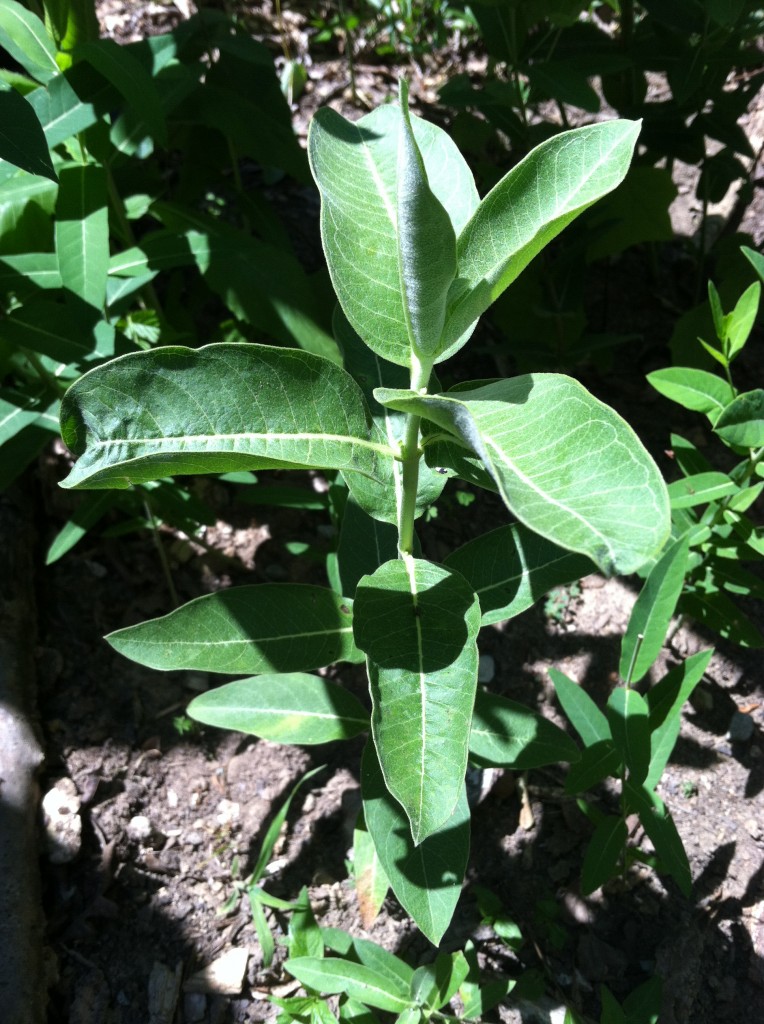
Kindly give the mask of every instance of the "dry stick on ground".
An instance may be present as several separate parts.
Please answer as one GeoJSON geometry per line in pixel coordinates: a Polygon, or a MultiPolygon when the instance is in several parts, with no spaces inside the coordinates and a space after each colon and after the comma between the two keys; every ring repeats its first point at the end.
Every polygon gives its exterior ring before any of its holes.
{"type": "Polygon", "coordinates": [[[36,775],[44,757],[34,724],[34,655],[36,620],[33,587],[33,536],[30,504],[16,488],[0,497],[0,1002],[4,1024],[41,1024],[46,1018],[47,995],[43,977],[43,921],[41,908],[36,829],[39,799],[36,775]]]}

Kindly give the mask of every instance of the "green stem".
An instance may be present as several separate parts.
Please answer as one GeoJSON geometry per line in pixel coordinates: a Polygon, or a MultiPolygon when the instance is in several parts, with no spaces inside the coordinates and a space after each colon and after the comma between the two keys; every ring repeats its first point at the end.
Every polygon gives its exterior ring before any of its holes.
{"type": "MultiPolygon", "coordinates": [[[[401,558],[412,555],[414,546],[414,526],[421,454],[419,444],[420,416],[408,413],[401,450],[402,474],[402,495],[398,518],[398,550],[401,558]]],[[[412,363],[411,382],[411,391],[425,391],[431,373],[432,363],[422,364],[415,356],[412,363]]]]}
{"type": "Polygon", "coordinates": [[[146,516],[151,526],[153,537],[172,602],[175,608],[180,607],[180,600],[175,586],[166,552],[160,538],[157,522],[145,491],[139,487],[138,490],[142,492],[143,503],[146,516]]]}

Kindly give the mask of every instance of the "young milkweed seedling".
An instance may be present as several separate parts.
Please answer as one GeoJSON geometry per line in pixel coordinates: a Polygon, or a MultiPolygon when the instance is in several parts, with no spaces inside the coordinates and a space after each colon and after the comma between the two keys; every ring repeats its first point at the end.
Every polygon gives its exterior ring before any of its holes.
{"type": "Polygon", "coordinates": [[[177,474],[299,468],[338,470],[350,492],[339,541],[335,589],[286,583],[246,586],[196,599],[169,615],[110,635],[112,647],[143,664],[162,669],[199,669],[247,676],[194,699],[187,712],[201,721],[288,743],[321,743],[371,731],[361,769],[364,817],[376,856],[396,896],[432,942],[438,943],[451,918],[467,863],[470,819],[464,780],[468,759],[526,768],[579,756],[567,735],[528,709],[477,689],[479,629],[522,612],[554,585],[569,583],[597,566],[606,573],[632,573],[661,550],[669,532],[669,502],[660,472],[632,430],[616,413],[567,376],[537,373],[440,390],[433,371],[467,343],[481,315],[541,249],[581,212],[620,183],[629,167],[640,125],[619,119],[559,134],[528,155],[481,201],[466,163],[446,132],[408,112],[407,87],[402,82],[399,105],[385,105],[353,124],[328,108],[315,115],[309,138],[309,160],[322,197],[322,241],[340,307],[335,324],[345,366],[305,351],[250,344],[215,344],[195,350],[171,346],[119,358],[88,373],[69,390],[62,411],[62,436],[78,458],[65,487],[111,488],[177,474]],[[450,476],[499,492],[515,522],[467,543],[438,565],[419,555],[414,522],[439,495],[450,476]],[[311,671],[336,662],[366,660],[372,715],[349,691],[311,671]]]}

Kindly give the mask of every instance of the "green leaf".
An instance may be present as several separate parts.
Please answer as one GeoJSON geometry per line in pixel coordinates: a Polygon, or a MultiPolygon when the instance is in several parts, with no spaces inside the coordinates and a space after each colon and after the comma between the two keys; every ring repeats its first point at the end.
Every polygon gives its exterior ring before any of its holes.
{"type": "Polygon", "coordinates": [[[463,954],[459,951],[452,954],[440,953],[434,962],[419,967],[414,973],[411,983],[410,993],[412,1001],[418,1005],[433,1010],[437,1010],[449,1003],[469,974],[469,965],[463,954]]]}
{"type": "Polygon", "coordinates": [[[27,73],[38,81],[43,83],[60,74],[60,69],[56,61],[56,49],[41,20],[16,0],[4,0],[0,5],[0,44],[27,73]]]}
{"type": "Polygon", "coordinates": [[[37,116],[27,100],[13,89],[9,90],[0,90],[0,159],[7,162],[32,174],[44,176],[55,182],[57,178],[54,170],[45,136],[37,116]]]}
{"type": "Polygon", "coordinates": [[[469,851],[469,827],[470,815],[464,786],[453,815],[444,826],[416,847],[412,841],[409,823],[403,810],[387,791],[373,744],[367,743],[361,764],[361,779],[365,819],[379,856],[396,897],[424,934],[434,945],[438,944],[450,922],[459,897],[469,851]]]}
{"type": "Polygon", "coordinates": [[[495,481],[506,505],[526,526],[556,544],[589,557],[607,573],[635,571],[662,547],[670,528],[668,498],[661,474],[633,431],[614,411],[593,397],[576,380],[557,374],[531,374],[436,396],[378,389],[374,394],[382,404],[424,417],[455,436],[479,455],[495,481]]]}
{"type": "Polygon", "coordinates": [[[45,565],[52,565],[71,550],[79,541],[105,514],[115,504],[115,494],[108,492],[87,495],[71,517],[58,533],[50,545],[46,554],[45,565]]]}
{"type": "Polygon", "coordinates": [[[728,353],[730,361],[735,357],[744,346],[753,328],[758,312],[761,290],[760,282],[756,282],[747,288],[738,301],[730,316],[727,334],[729,347],[728,353]]]}
{"type": "Polygon", "coordinates": [[[726,406],[714,425],[714,432],[729,444],[742,447],[757,448],[764,446],[764,389],[757,389],[739,395],[726,406]]]}
{"type": "Polygon", "coordinates": [[[472,590],[460,575],[444,567],[411,557],[387,562],[372,575],[361,578],[356,594],[354,618],[355,643],[366,653],[372,699],[372,732],[388,790],[403,806],[409,818],[414,841],[417,845],[451,818],[463,787],[468,755],[469,734],[477,682],[478,653],[476,639],[480,626],[480,607],[472,590]]]}
{"type": "Polygon", "coordinates": [[[650,572],[634,605],[627,628],[622,641],[619,674],[622,680],[629,684],[639,682],[645,675],[660,653],[683,586],[689,555],[689,537],[683,537],[671,544],[650,572]]]}
{"type": "MultiPolygon", "coordinates": [[[[409,368],[413,364],[409,318],[405,307],[400,250],[402,239],[398,231],[399,149],[402,143],[410,152],[411,144],[399,106],[382,106],[353,124],[329,108],[320,109],[311,122],[308,141],[311,168],[321,194],[321,227],[324,249],[336,294],[351,325],[375,353],[390,361],[409,368]]],[[[447,212],[454,232],[458,234],[480,201],[469,169],[454,143],[440,128],[414,117],[410,119],[412,134],[425,168],[426,184],[419,170],[417,199],[427,207],[429,260],[439,268],[430,291],[439,292],[449,271],[445,254],[436,248],[448,232],[434,202],[428,198],[424,187],[447,212]]],[[[453,337],[447,350],[440,344],[438,359],[447,357],[468,339],[453,337]]],[[[430,348],[438,323],[429,328],[422,324],[424,344],[430,348]]],[[[472,330],[472,325],[466,324],[462,333],[472,330]]],[[[404,232],[410,215],[404,215],[404,232]]],[[[402,167],[412,170],[410,162],[402,167]]]]}
{"type": "Polygon", "coordinates": [[[671,367],[653,372],[647,375],[647,380],[661,394],[688,409],[706,414],[713,421],[734,397],[734,393],[729,383],[721,377],[703,370],[681,367],[671,367]]]}
{"type": "Polygon", "coordinates": [[[630,812],[636,812],[645,831],[652,842],[656,852],[665,870],[674,878],[683,894],[689,898],[692,886],[692,879],[687,856],[673,820],[665,806],[656,794],[648,792],[644,786],[639,786],[627,779],[624,785],[624,795],[630,812]]]}
{"type": "Polygon", "coordinates": [[[764,636],[758,628],[727,595],[721,592],[707,594],[696,591],[682,595],[680,606],[680,610],[707,628],[717,633],[722,637],[742,647],[759,648],[764,646],[764,636]]]}
{"type": "Polygon", "coordinates": [[[628,1024],[626,1016],[620,1005],[609,989],[605,985],[601,985],[600,990],[602,1007],[601,1024],[628,1024]]]}
{"type": "Polygon", "coordinates": [[[164,616],[115,631],[106,638],[113,648],[132,660],[158,670],[192,669],[233,674],[247,673],[308,671],[340,661],[361,661],[352,637],[352,602],[323,587],[299,584],[266,583],[232,588],[197,598],[164,616]]]}
{"type": "Polygon", "coordinates": [[[403,1011],[412,1004],[407,992],[394,989],[389,976],[382,975],[368,967],[353,961],[336,958],[300,957],[288,959],[284,965],[285,970],[296,978],[306,987],[325,994],[344,994],[370,1006],[396,1013],[403,1011]]]}
{"type": "Polygon", "coordinates": [[[337,551],[337,561],[339,577],[339,588],[342,593],[355,594],[358,582],[364,575],[371,574],[382,564],[397,557],[397,530],[393,525],[371,518],[350,496],[346,504],[342,519],[337,551]]]}
{"type": "Polygon", "coordinates": [[[582,867],[581,888],[582,895],[589,895],[611,878],[616,872],[626,844],[628,833],[626,823],[622,817],[606,816],[598,824],[587,848],[582,867]]]}
{"type": "Polygon", "coordinates": [[[663,983],[661,978],[654,975],[630,993],[623,1002],[623,1008],[626,1013],[628,1024],[658,1024],[662,1000],[663,983]]]}
{"type": "MultiPolygon", "coordinates": [[[[37,89],[29,95],[28,100],[40,120],[48,145],[51,149],[63,141],[97,123],[99,116],[96,106],[100,106],[97,91],[98,85],[92,81],[94,73],[87,68],[83,69],[91,80],[87,84],[89,88],[83,88],[83,74],[78,66],[52,79],[46,89],[37,89]]],[[[108,91],[108,85],[100,79],[101,88],[108,91]]]]}
{"type": "MultiPolygon", "coordinates": [[[[366,346],[337,306],[333,318],[333,331],[343,356],[344,367],[359,385],[369,406],[381,440],[396,449],[404,439],[406,428],[406,415],[380,407],[372,395],[376,387],[405,387],[408,383],[408,375],[402,367],[385,361],[366,346]]],[[[402,463],[392,456],[385,461],[379,460],[375,479],[355,473],[343,474],[353,497],[363,510],[375,519],[397,525],[403,498],[402,463]]],[[[415,516],[419,516],[439,498],[447,479],[429,467],[421,457],[419,468],[415,516]]],[[[397,533],[396,529],[394,549],[388,557],[397,555],[397,533]]],[[[370,572],[382,561],[375,563],[370,572]]]]}
{"type": "Polygon", "coordinates": [[[56,208],[55,241],[63,287],[69,290],[97,309],[102,310],[105,302],[109,255],[109,230],[106,173],[103,167],[93,164],[63,166],[59,172],[59,190],[56,208]]]}
{"type": "Polygon", "coordinates": [[[281,806],[272,821],[261,844],[258,858],[250,878],[250,887],[254,886],[261,879],[270,860],[287,816],[292,801],[303,785],[324,769],[326,765],[321,765],[304,774],[292,788],[287,798],[281,806]]]}
{"type": "Polygon", "coordinates": [[[672,509],[690,508],[713,501],[731,494],[737,490],[737,486],[726,474],[715,471],[709,471],[685,477],[668,485],[669,498],[672,509]]]}
{"type": "Polygon", "coordinates": [[[583,792],[591,788],[609,776],[616,776],[620,770],[622,763],[622,755],[609,738],[586,746],[582,754],[581,759],[572,765],[566,779],[565,786],[565,791],[570,794],[583,792]]]}
{"type": "Polygon", "coordinates": [[[557,669],[550,668],[549,673],[554,685],[558,699],[565,713],[587,747],[595,743],[612,739],[610,728],[606,717],[599,709],[583,688],[557,669]]]}
{"type": "Polygon", "coordinates": [[[257,898],[254,891],[250,890],[248,894],[253,922],[260,946],[263,963],[266,968],[271,965],[275,952],[275,941],[270,929],[263,906],[257,898]]]}
{"type": "Polygon", "coordinates": [[[344,370],[327,360],[300,351],[246,344],[218,343],[195,350],[171,346],[124,356],[87,373],[69,389],[62,405],[62,437],[73,452],[81,457],[63,485],[67,487],[116,487],[177,474],[216,473],[271,467],[350,468],[373,475],[378,454],[389,456],[389,449],[370,440],[366,406],[356,384],[344,370]]]}
{"type": "Polygon", "coordinates": [[[536,148],[505,176],[482,201],[457,240],[458,277],[451,291],[446,331],[447,343],[461,335],[518,276],[536,254],[591,204],[617,186],[627,173],[640,127],[640,122],[615,120],[560,133],[536,148]]]}
{"type": "Polygon", "coordinates": [[[389,889],[389,882],[377,853],[361,812],[353,833],[353,874],[358,901],[362,926],[368,929],[377,917],[389,889]]]}
{"type": "MultiPolygon", "coordinates": [[[[45,299],[33,299],[11,312],[3,322],[3,336],[5,341],[21,348],[26,348],[62,363],[78,362],[85,359],[93,350],[97,342],[93,335],[93,310],[88,307],[62,304],[45,299]]],[[[108,324],[104,324],[107,330],[113,331],[108,324]]]]}
{"type": "Polygon", "coordinates": [[[399,957],[372,941],[352,936],[348,933],[336,928],[324,928],[322,932],[326,946],[345,958],[353,959],[383,976],[387,976],[394,991],[408,994],[414,973],[413,969],[399,957]]]}
{"type": "Polygon", "coordinates": [[[642,783],[646,779],[650,761],[650,747],[649,710],[645,699],[635,690],[619,687],[611,693],[606,708],[606,712],[614,743],[629,771],[629,777],[636,783],[642,783]]]}
{"type": "Polygon", "coordinates": [[[153,78],[131,51],[129,47],[119,45],[113,40],[105,38],[79,45],[75,53],[77,60],[84,60],[112,84],[131,107],[133,114],[142,121],[154,139],[163,146],[167,146],[167,133],[161,99],[153,78]]]}
{"type": "Polygon", "coordinates": [[[399,276],[410,345],[416,356],[430,359],[438,354],[445,320],[447,293],[456,276],[456,236],[448,213],[430,188],[425,167],[413,131],[408,105],[408,84],[401,78],[400,89],[401,127],[399,131],[396,176],[396,228],[398,248],[399,276]]]}
{"type": "Polygon", "coordinates": [[[482,1020],[489,1011],[505,998],[516,982],[507,978],[503,979],[487,980],[482,979],[478,961],[477,952],[472,941],[468,940],[464,949],[464,954],[469,966],[469,974],[460,987],[459,994],[463,1004],[463,1017],[467,1020],[482,1020]]]}
{"type": "Polygon", "coordinates": [[[742,246],[741,251],[749,261],[764,282],[764,255],[746,246],[742,246]]]}
{"type": "Polygon", "coordinates": [[[317,924],[311,908],[308,888],[302,887],[298,899],[289,921],[287,943],[290,957],[322,957],[324,953],[324,943],[321,930],[317,924]]]}
{"type": "Polygon", "coordinates": [[[23,300],[32,295],[39,289],[54,289],[62,287],[57,256],[53,253],[24,253],[16,255],[7,255],[0,257],[0,290],[4,292],[12,292],[17,299],[23,300]]]}
{"type": "Polygon", "coordinates": [[[195,698],[187,708],[189,716],[205,724],[250,734],[278,743],[312,745],[350,738],[369,728],[368,715],[357,699],[337,684],[317,676],[295,672],[283,674],[265,674],[225,684],[195,698]]]}
{"type": "Polygon", "coordinates": [[[653,687],[649,690],[646,697],[649,711],[650,745],[651,749],[649,769],[643,785],[651,791],[659,782],[680,732],[682,708],[701,679],[713,655],[713,650],[706,650],[693,655],[671,670],[653,687]]]}
{"type": "Polygon", "coordinates": [[[479,598],[484,626],[514,617],[533,605],[545,594],[555,587],[569,584],[594,571],[595,565],[584,556],[566,551],[523,526],[516,524],[490,531],[470,541],[447,556],[444,563],[465,577],[479,598]]]}
{"type": "Polygon", "coordinates": [[[478,691],[476,700],[470,737],[470,756],[481,763],[509,768],[521,771],[563,761],[579,761],[580,753],[575,743],[558,727],[533,710],[499,695],[478,691]]]}

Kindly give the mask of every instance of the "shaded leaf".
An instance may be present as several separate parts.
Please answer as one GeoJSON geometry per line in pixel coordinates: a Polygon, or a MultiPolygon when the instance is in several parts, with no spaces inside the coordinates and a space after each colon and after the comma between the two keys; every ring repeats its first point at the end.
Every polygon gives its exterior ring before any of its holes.
{"type": "Polygon", "coordinates": [[[581,888],[582,895],[589,895],[610,879],[615,874],[626,843],[628,832],[624,819],[620,817],[606,816],[598,824],[587,848],[582,867],[581,888]]]}
{"type": "Polygon", "coordinates": [[[579,760],[580,752],[572,739],[558,727],[535,711],[496,694],[478,691],[470,736],[470,756],[482,763],[521,771],[559,762],[573,762],[579,760]]]}

